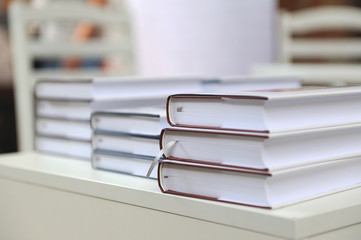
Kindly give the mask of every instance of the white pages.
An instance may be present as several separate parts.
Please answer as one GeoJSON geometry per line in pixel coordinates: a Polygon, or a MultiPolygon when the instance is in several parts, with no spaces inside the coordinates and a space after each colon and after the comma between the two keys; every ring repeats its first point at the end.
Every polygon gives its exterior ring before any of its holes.
{"type": "Polygon", "coordinates": [[[89,120],[91,115],[91,101],[84,101],[80,100],[76,101],[64,100],[40,100],[40,99],[36,101],[36,111],[37,117],[58,118],[66,119],[83,120],[89,120]]]}
{"type": "MultiPolygon", "coordinates": [[[[93,111],[104,111],[107,109],[134,108],[148,106],[153,106],[158,105],[165,104],[166,98],[164,97],[155,98],[153,97],[145,97],[141,98],[118,99],[98,100],[91,101],[87,100],[69,100],[47,99],[36,99],[36,113],[38,117],[57,118],[65,119],[82,120],[89,120],[93,111]]],[[[166,111],[163,109],[164,113],[166,111]]]]}
{"type": "Polygon", "coordinates": [[[138,135],[132,134],[123,134],[115,132],[101,132],[97,131],[93,132],[92,139],[92,149],[98,149],[107,150],[121,152],[125,152],[133,154],[143,155],[155,157],[159,151],[159,137],[157,136],[138,135]]]}
{"type": "Polygon", "coordinates": [[[66,100],[64,99],[75,100],[89,100],[93,99],[92,84],[92,78],[77,78],[63,77],[65,78],[60,78],[42,79],[36,82],[35,87],[35,94],[36,98],[43,99],[61,99],[66,100]]]}
{"type": "Polygon", "coordinates": [[[126,109],[115,109],[104,111],[96,111],[92,113],[91,120],[91,126],[93,130],[97,130],[114,132],[118,132],[147,135],[158,136],[162,129],[169,126],[167,122],[165,110],[165,106],[152,106],[154,107],[149,107],[126,109]]]}
{"type": "MultiPolygon", "coordinates": [[[[136,176],[146,177],[147,172],[149,168],[152,163],[153,158],[145,156],[129,154],[119,153],[117,152],[96,150],[92,154],[92,164],[93,168],[99,169],[116,172],[124,173],[136,176]]],[[[157,177],[156,171],[152,171],[154,172],[149,176],[155,180],[157,177]]]]}
{"type": "Polygon", "coordinates": [[[42,99],[52,99],[95,100],[139,98],[150,97],[165,97],[171,94],[187,92],[202,92],[202,79],[198,77],[141,77],[136,76],[132,77],[111,77],[89,78],[72,78],[68,77],[64,78],[45,78],[37,81],[35,88],[36,97],[42,99]]]}
{"type": "Polygon", "coordinates": [[[281,171],[277,171],[267,174],[254,171],[243,171],[232,168],[220,168],[204,165],[164,160],[159,167],[159,183],[162,191],[175,194],[225,202],[268,208],[274,208],[283,206],[354,187],[360,185],[361,181],[361,158],[353,158],[327,162],[320,164],[309,165],[305,167],[293,168],[281,171]]]}
{"type": "Polygon", "coordinates": [[[196,76],[162,76],[156,77],[126,76],[120,77],[97,77],[93,78],[89,77],[59,77],[43,78],[37,81],[35,88],[35,96],[39,99],[98,100],[121,99],[135,99],[149,97],[166,98],[168,95],[180,93],[197,93],[213,91],[224,92],[246,90],[275,89],[295,88],[300,86],[300,80],[290,77],[277,77],[271,76],[267,77],[247,76],[216,77],[196,76]]]}
{"type": "Polygon", "coordinates": [[[37,118],[36,123],[36,130],[37,134],[49,136],[55,136],[65,138],[69,138],[81,140],[86,140],[90,141],[92,132],[90,126],[89,121],[85,120],[75,120],[61,119],[41,118],[37,118]]]}
{"type": "Polygon", "coordinates": [[[165,97],[171,94],[187,92],[202,92],[202,83],[203,79],[199,77],[145,77],[135,76],[133,77],[103,77],[93,79],[93,95],[94,99],[130,98],[143,98],[144,96],[151,97],[158,97],[162,96],[165,97]]]}
{"type": "Polygon", "coordinates": [[[245,91],[255,90],[278,89],[284,89],[301,88],[301,80],[293,76],[262,76],[252,75],[248,76],[244,75],[245,76],[240,76],[223,76],[217,79],[213,80],[205,80],[203,84],[203,92],[209,93],[210,92],[220,92],[224,93],[228,92],[245,91]]]}
{"type": "Polygon", "coordinates": [[[35,139],[36,149],[39,151],[48,153],[61,155],[63,156],[79,158],[83,159],[90,160],[91,156],[91,146],[90,141],[86,141],[70,139],[53,137],[41,136],[37,135],[35,139]]]}
{"type": "Polygon", "coordinates": [[[335,127],[323,128],[274,134],[261,134],[246,132],[218,131],[195,129],[186,129],[172,128],[163,130],[160,139],[162,149],[173,140],[177,142],[164,152],[165,157],[178,160],[236,167],[241,168],[252,168],[270,171],[278,169],[324,161],[340,158],[361,155],[361,124],[345,125],[335,127]]]}

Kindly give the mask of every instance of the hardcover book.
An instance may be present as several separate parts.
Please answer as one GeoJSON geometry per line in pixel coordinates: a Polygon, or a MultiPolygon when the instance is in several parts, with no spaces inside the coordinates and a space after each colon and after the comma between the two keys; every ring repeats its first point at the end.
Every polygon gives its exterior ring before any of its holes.
{"type": "Polygon", "coordinates": [[[165,149],[164,156],[166,158],[182,161],[226,166],[238,168],[248,168],[268,171],[302,165],[334,159],[361,155],[361,149],[359,145],[361,141],[361,124],[352,124],[325,128],[319,128],[301,131],[285,132],[270,134],[265,134],[249,132],[211,130],[199,129],[190,129],[168,128],[163,130],[160,137],[160,143],[161,149],[165,149]],[[171,148],[165,150],[166,146],[172,141],[176,141],[171,148]]]}
{"type": "Polygon", "coordinates": [[[261,207],[262,208],[277,208],[302,201],[358,186],[361,184],[361,160],[359,156],[354,158],[342,159],[299,167],[269,172],[224,167],[168,160],[165,160],[160,163],[158,170],[158,182],[161,190],[166,193],[230,203],[261,207]]]}
{"type": "Polygon", "coordinates": [[[36,133],[41,135],[48,136],[53,136],[66,138],[70,138],[80,140],[85,140],[90,141],[92,132],[90,127],[89,120],[74,120],[54,118],[37,118],[36,123],[36,133]]]}
{"type": "MultiPolygon", "coordinates": [[[[98,169],[128,174],[136,176],[145,177],[149,168],[152,163],[153,157],[140,155],[136,154],[124,153],[112,151],[100,150],[100,149],[92,152],[92,160],[91,160],[93,168],[98,169]]],[[[150,178],[156,179],[158,174],[154,171],[150,176],[150,178]]]]}
{"type": "Polygon", "coordinates": [[[110,109],[119,109],[124,108],[128,109],[148,106],[165,105],[166,99],[165,97],[149,97],[146,96],[137,98],[97,100],[61,99],[36,99],[36,114],[38,117],[70,119],[75,120],[90,120],[92,112],[97,111],[106,111],[110,109]]]}
{"type": "Polygon", "coordinates": [[[82,140],[78,140],[58,137],[46,136],[37,135],[35,139],[35,143],[37,151],[54,154],[69,157],[82,159],[86,160],[90,160],[92,151],[90,141],[82,140]]]}
{"type": "Polygon", "coordinates": [[[220,93],[210,94],[177,94],[169,96],[167,102],[167,115],[169,123],[173,126],[197,128],[206,128],[267,133],[281,132],[331,126],[357,123],[361,121],[361,112],[356,110],[361,104],[361,87],[341,87],[339,88],[311,89],[301,89],[289,91],[284,90],[280,91],[265,91],[241,92],[233,94],[224,94],[220,93]]]}
{"type": "Polygon", "coordinates": [[[165,97],[170,94],[186,92],[202,92],[202,79],[197,77],[143,77],[136,76],[132,77],[105,77],[83,78],[61,77],[48,79],[46,78],[38,80],[35,87],[35,93],[37,98],[42,99],[61,99],[96,100],[116,99],[129,98],[158,97],[162,96],[165,97]]]}
{"type": "Polygon", "coordinates": [[[100,149],[121,152],[125,152],[133,154],[150,156],[154,158],[159,151],[159,136],[153,136],[136,134],[132,134],[116,132],[94,131],[92,135],[92,149],[97,150],[95,149],[100,149]]]}
{"type": "Polygon", "coordinates": [[[234,75],[232,76],[223,76],[210,80],[205,79],[203,82],[203,92],[209,93],[210,92],[223,92],[221,93],[240,91],[262,90],[283,89],[301,88],[301,83],[300,79],[294,76],[285,76],[269,75],[265,76],[251,75],[234,75]]]}
{"type": "Polygon", "coordinates": [[[159,106],[156,105],[147,107],[139,107],[119,109],[112,109],[100,111],[94,111],[91,116],[91,126],[93,130],[98,131],[106,131],[128,133],[146,135],[155,136],[159,137],[160,133],[162,129],[169,126],[167,122],[165,108],[165,98],[164,100],[164,104],[159,106]]]}

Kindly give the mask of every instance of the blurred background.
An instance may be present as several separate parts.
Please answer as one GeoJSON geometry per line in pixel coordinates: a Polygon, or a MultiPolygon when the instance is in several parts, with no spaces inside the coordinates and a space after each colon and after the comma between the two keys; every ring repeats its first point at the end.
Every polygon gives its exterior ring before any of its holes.
{"type": "MultiPolygon", "coordinates": [[[[338,39],[348,37],[359,38],[361,21],[351,21],[353,26],[350,30],[341,26],[334,32],[328,28],[318,31],[299,31],[291,35],[291,39],[300,39],[300,52],[295,48],[289,55],[289,40],[283,41],[282,15],[286,12],[291,14],[304,10],[327,6],[332,6],[331,16],[335,8],[347,6],[355,9],[355,15],[359,15],[361,2],[356,0],[260,0],[250,1],[228,0],[152,0],[131,0],[127,1],[113,0],[27,0],[0,0],[0,153],[4,153],[17,151],[16,126],[16,99],[21,97],[20,84],[42,76],[86,75],[92,76],[154,75],[161,76],[198,74],[215,76],[224,75],[233,75],[279,71],[278,63],[287,63],[288,67],[294,64],[306,64],[301,67],[322,63],[342,64],[341,76],[345,76],[344,72],[355,72],[354,76],[350,75],[351,83],[360,77],[359,65],[361,60],[361,45],[352,39],[350,49],[343,43],[344,49],[333,55],[321,53],[318,48],[307,50],[308,39],[324,40],[331,39],[332,44],[338,39]],[[319,57],[308,53],[320,52],[319,57]]],[[[310,76],[319,81],[323,75],[310,76]]]]}

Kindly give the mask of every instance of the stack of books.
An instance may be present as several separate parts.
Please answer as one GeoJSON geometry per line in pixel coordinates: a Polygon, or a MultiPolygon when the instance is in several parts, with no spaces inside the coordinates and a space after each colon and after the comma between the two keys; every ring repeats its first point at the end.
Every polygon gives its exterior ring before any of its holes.
{"type": "Polygon", "coordinates": [[[91,130],[89,125],[89,121],[91,110],[91,103],[92,99],[90,85],[92,79],[82,78],[67,79],[59,78],[52,78],[48,79],[42,79],[37,82],[35,87],[36,107],[36,137],[35,141],[36,149],[39,151],[86,159],[90,158],[91,151],[90,146],[91,130]]]}
{"type": "MultiPolygon", "coordinates": [[[[147,172],[153,160],[159,152],[159,139],[160,133],[163,128],[169,127],[166,118],[165,105],[160,106],[156,106],[125,109],[115,109],[104,111],[94,111],[91,117],[91,126],[93,131],[92,138],[92,165],[95,169],[99,169],[129,174],[136,176],[146,177],[147,172]]],[[[154,171],[151,176],[152,179],[158,177],[154,171]]]]}
{"type": "Polygon", "coordinates": [[[36,149],[39,151],[90,160],[92,153],[91,141],[92,135],[92,130],[90,124],[90,119],[92,111],[121,108],[129,108],[165,104],[166,96],[173,93],[188,92],[202,92],[202,80],[199,78],[182,77],[176,78],[166,78],[124,77],[84,78],[58,77],[38,80],[35,87],[36,107],[36,140],[35,138],[36,149]]]}
{"type": "MultiPolygon", "coordinates": [[[[165,105],[167,97],[164,97],[164,101],[163,106],[158,106],[124,109],[115,109],[104,111],[96,111],[92,113],[91,124],[93,132],[92,137],[92,166],[96,169],[125,173],[132,175],[144,177],[147,176],[147,171],[151,165],[153,159],[158,158],[159,152],[159,137],[162,129],[169,126],[166,120],[166,116],[165,105]]],[[[296,78],[281,76],[283,77],[259,77],[236,76],[232,77],[213,78],[209,77],[201,78],[201,92],[208,91],[216,91],[227,92],[233,90],[267,89],[284,88],[296,88],[300,86],[300,82],[296,78]]],[[[151,172],[150,178],[157,178],[156,172],[151,172]]]]}
{"type": "Polygon", "coordinates": [[[167,103],[167,118],[172,128],[163,129],[160,138],[160,144],[165,157],[158,166],[158,178],[160,189],[167,193],[265,208],[276,208],[360,185],[361,181],[361,149],[358,145],[361,141],[361,113],[357,110],[361,103],[361,87],[346,87],[329,89],[300,89],[296,91],[265,91],[245,92],[234,94],[177,94],[169,96],[167,103]],[[172,147],[167,147],[172,143],[172,147]]]}

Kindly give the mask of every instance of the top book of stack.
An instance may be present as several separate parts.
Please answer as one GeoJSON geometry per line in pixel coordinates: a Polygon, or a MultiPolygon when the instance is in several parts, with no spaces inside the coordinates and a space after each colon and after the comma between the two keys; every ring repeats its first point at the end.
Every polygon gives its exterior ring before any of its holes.
{"type": "Polygon", "coordinates": [[[234,94],[177,94],[169,96],[167,102],[167,113],[168,121],[171,126],[212,129],[240,131],[264,133],[266,134],[290,131],[342,125],[358,123],[361,121],[361,112],[357,110],[361,104],[361,87],[345,87],[341,88],[304,89],[277,91],[265,91],[241,92],[234,94]]]}
{"type": "Polygon", "coordinates": [[[166,96],[170,94],[186,92],[202,92],[202,83],[201,79],[193,77],[157,77],[121,77],[87,78],[62,78],[39,79],[36,85],[35,94],[37,99],[78,100],[98,100],[121,99],[137,98],[152,97],[156,98],[160,96],[166,96]]]}
{"type": "Polygon", "coordinates": [[[161,96],[165,98],[169,95],[180,93],[190,93],[209,92],[213,91],[222,92],[250,90],[271,89],[300,88],[300,80],[294,77],[279,76],[279,77],[272,76],[268,77],[252,76],[207,77],[203,76],[183,76],[169,77],[163,76],[159,77],[141,76],[129,76],[127,77],[107,77],[91,78],[57,77],[39,79],[36,84],[35,89],[35,96],[39,99],[68,100],[97,100],[95,101],[114,99],[127,99],[131,98],[136,99],[147,97],[159,98],[161,96]]]}

